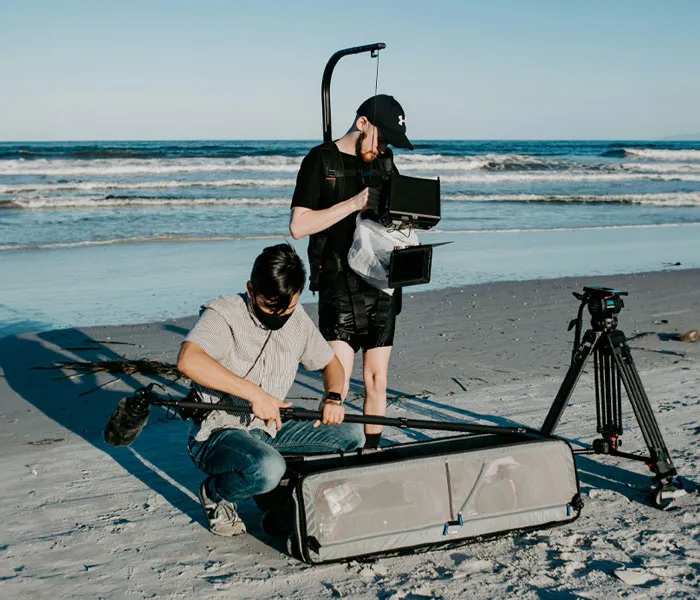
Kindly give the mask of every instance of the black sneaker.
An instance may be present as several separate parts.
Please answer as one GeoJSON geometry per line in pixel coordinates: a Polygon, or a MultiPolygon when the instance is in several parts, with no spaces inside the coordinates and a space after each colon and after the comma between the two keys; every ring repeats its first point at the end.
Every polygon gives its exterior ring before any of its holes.
{"type": "Polygon", "coordinates": [[[285,537],[291,534],[293,530],[292,517],[290,511],[270,509],[263,512],[261,519],[261,527],[265,533],[271,536],[278,537],[285,537]]]}

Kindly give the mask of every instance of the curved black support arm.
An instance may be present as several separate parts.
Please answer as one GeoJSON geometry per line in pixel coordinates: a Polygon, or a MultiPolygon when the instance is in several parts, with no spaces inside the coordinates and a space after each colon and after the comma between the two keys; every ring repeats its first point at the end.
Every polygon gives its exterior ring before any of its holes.
{"type": "Polygon", "coordinates": [[[333,54],[327,63],[323,74],[321,90],[323,126],[323,138],[324,142],[332,140],[331,112],[330,97],[330,84],[334,68],[338,61],[346,55],[357,54],[365,52],[371,52],[372,57],[377,56],[377,52],[387,47],[385,43],[380,42],[371,44],[339,50],[333,54]]]}

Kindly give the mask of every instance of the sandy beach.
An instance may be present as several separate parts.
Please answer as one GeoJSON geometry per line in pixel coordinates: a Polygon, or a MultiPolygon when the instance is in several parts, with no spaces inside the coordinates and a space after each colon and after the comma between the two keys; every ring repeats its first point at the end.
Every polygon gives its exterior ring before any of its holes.
{"type": "MultiPolygon", "coordinates": [[[[697,598],[700,594],[700,460],[700,344],[677,341],[677,335],[700,326],[700,269],[635,274],[480,284],[414,293],[406,288],[389,374],[389,416],[540,427],[568,367],[574,333],[566,328],[579,306],[572,294],[586,285],[601,285],[629,291],[619,318],[673,460],[689,491],[676,510],[664,512],[649,505],[650,473],[642,463],[597,456],[577,458],[585,507],[579,520],[563,526],[428,553],[309,567],[286,555],[283,542],[265,535],[258,525],[259,511],[251,501],[240,507],[250,533],[237,539],[220,539],[207,532],[195,493],[201,477],[185,453],[186,424],[155,410],[146,429],[131,448],[111,448],[102,441],[103,425],[121,397],[150,380],[146,377],[105,373],[77,376],[69,369],[41,369],[60,361],[110,361],[125,358],[174,362],[181,341],[195,317],[146,324],[28,333],[0,339],[0,468],[2,472],[0,555],[0,596],[19,599],[54,598],[292,598],[317,599],[335,597],[398,599],[449,598],[697,598]]],[[[590,365],[578,384],[557,432],[578,448],[595,438],[595,404],[590,365]]],[[[313,408],[323,387],[316,373],[300,372],[288,398],[296,404],[313,408]]],[[[629,405],[625,404],[624,451],[646,450],[629,405]]],[[[355,371],[348,410],[360,410],[362,389],[360,373],[355,371]]],[[[396,442],[429,437],[425,432],[387,430],[386,438],[396,442]]],[[[184,381],[168,388],[175,397],[185,392],[184,381]]],[[[315,304],[306,307],[315,319],[315,304]]]]}
{"type": "MultiPolygon", "coordinates": [[[[585,2],[418,2],[353,4],[354,19],[342,3],[290,2],[129,3],[13,2],[1,16],[0,110],[0,281],[0,600],[328,600],[575,600],[700,600],[700,243],[699,2],[653,3],[585,2]],[[192,384],[176,370],[177,355],[203,304],[245,290],[256,258],[269,246],[290,243],[310,271],[316,241],[323,259],[348,256],[356,211],[398,234],[392,243],[434,247],[427,282],[404,289],[388,371],[387,416],[396,425],[439,423],[443,430],[385,426],[381,451],[357,458],[360,482],[315,456],[300,467],[321,469],[317,491],[298,485],[299,540],[323,551],[368,553],[352,560],[310,566],[292,555],[288,539],[263,532],[260,510],[252,497],[237,504],[248,533],[229,538],[212,534],[198,494],[205,475],[195,467],[186,448],[191,424],[163,406],[151,406],[147,426],[129,447],[112,447],[103,432],[119,403],[149,384],[163,398],[184,399],[192,384]],[[623,290],[618,332],[595,338],[614,345],[615,356],[597,350],[576,370],[578,332],[590,341],[591,316],[576,297],[588,285],[623,290]],[[436,539],[447,544],[375,557],[369,551],[436,539]],[[459,439],[467,458],[446,437],[465,429],[491,432],[488,439],[459,439]],[[654,502],[661,482],[679,493],[671,507],[654,502]],[[408,454],[448,447],[425,460],[408,454]],[[583,332],[571,327],[582,312],[583,332]],[[459,545],[462,535],[483,535],[459,545]]],[[[299,368],[286,400],[299,409],[318,410],[323,374],[299,368]]],[[[351,422],[361,417],[364,400],[363,360],[357,355],[345,404],[351,422]]],[[[317,323],[319,299],[306,288],[298,300],[317,323]]],[[[278,369],[262,350],[248,377],[262,370],[278,369]]]]}

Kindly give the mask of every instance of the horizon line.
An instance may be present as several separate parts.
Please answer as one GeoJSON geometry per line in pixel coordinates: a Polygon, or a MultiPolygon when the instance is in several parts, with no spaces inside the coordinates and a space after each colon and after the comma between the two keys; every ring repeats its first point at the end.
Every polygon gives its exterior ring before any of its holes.
{"type": "MultiPolygon", "coordinates": [[[[164,142],[168,143],[187,142],[314,142],[322,138],[271,138],[261,137],[259,138],[121,138],[92,138],[0,140],[0,144],[45,143],[131,142],[164,142]]],[[[411,138],[415,142],[519,142],[526,141],[549,142],[666,142],[674,141],[683,142],[700,142],[700,133],[686,136],[670,136],[658,138],[533,138],[517,137],[511,138],[505,137],[483,138],[411,138]]]]}

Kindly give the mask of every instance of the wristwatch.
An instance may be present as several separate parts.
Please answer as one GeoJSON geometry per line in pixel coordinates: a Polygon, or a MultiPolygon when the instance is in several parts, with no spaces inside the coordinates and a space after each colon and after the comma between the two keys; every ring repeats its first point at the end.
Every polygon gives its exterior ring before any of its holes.
{"type": "Polygon", "coordinates": [[[339,405],[343,405],[343,400],[341,394],[334,392],[330,391],[326,391],[323,396],[321,403],[322,406],[327,400],[330,400],[339,403],[339,405]]]}

